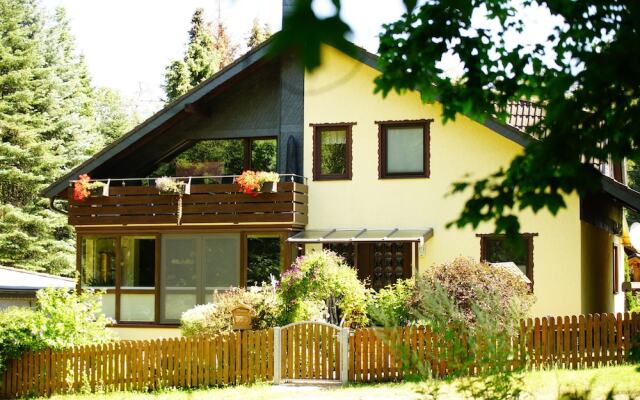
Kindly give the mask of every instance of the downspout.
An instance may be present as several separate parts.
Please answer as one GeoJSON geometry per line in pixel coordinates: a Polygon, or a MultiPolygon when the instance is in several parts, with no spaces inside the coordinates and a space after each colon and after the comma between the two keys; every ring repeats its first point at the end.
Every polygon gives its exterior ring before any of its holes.
{"type": "Polygon", "coordinates": [[[61,209],[57,208],[55,205],[55,198],[53,197],[49,199],[50,201],[50,208],[55,211],[62,214],[67,215],[68,215],[68,211],[61,209]]]}

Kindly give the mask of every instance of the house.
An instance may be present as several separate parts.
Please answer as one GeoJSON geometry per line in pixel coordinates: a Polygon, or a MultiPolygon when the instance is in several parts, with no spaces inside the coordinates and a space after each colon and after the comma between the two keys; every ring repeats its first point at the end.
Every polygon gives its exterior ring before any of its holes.
{"type": "Polygon", "coordinates": [[[74,279],[61,277],[48,274],[31,271],[0,266],[0,310],[13,306],[24,307],[31,307],[35,306],[37,291],[44,288],[74,288],[76,284],[74,279]]]}
{"type": "Polygon", "coordinates": [[[373,94],[373,80],[378,73],[375,56],[361,49],[355,58],[326,45],[322,50],[324,65],[312,74],[303,71],[292,57],[267,58],[269,40],[187,93],[45,189],[47,198],[69,200],[69,223],[76,228],[80,287],[102,287],[108,292],[103,297],[103,311],[118,322],[114,328],[125,338],[174,335],[182,311],[210,300],[213,293],[233,285],[253,285],[280,273],[297,255],[325,247],[341,253],[374,288],[414,275],[426,266],[442,263],[461,255],[494,262],[514,262],[529,279],[536,298],[533,315],[562,315],[623,310],[621,230],[624,206],[640,210],[640,195],[626,186],[623,166],[602,162],[602,192],[591,196],[566,196],[567,208],[557,214],[521,212],[520,216],[527,252],[516,254],[509,249],[502,236],[492,234],[493,226],[486,224],[475,230],[445,228],[462,210],[465,196],[446,197],[452,183],[468,174],[479,179],[505,165],[531,141],[520,129],[539,117],[541,111],[526,103],[515,103],[510,126],[491,119],[481,123],[461,115],[443,126],[439,104],[423,105],[418,93],[391,94],[386,98],[373,94]],[[265,193],[255,197],[240,193],[232,178],[247,169],[278,171],[282,176],[275,193],[265,193]],[[72,184],[83,173],[108,185],[102,193],[77,202],[72,196],[72,184]],[[177,177],[186,186],[182,196],[157,193],[153,178],[165,175],[177,177]]]}

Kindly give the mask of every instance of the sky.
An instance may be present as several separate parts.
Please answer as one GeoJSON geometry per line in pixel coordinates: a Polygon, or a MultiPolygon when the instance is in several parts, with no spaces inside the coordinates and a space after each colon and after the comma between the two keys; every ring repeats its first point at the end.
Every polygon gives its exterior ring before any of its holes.
{"type": "MultiPolygon", "coordinates": [[[[204,7],[208,20],[215,20],[218,15],[218,0],[43,0],[43,4],[51,11],[60,5],[66,9],[78,49],[84,56],[95,86],[106,86],[116,89],[139,104],[141,114],[148,114],[162,106],[163,91],[162,87],[164,70],[171,60],[181,58],[186,44],[191,16],[197,7],[204,7]]],[[[353,28],[355,35],[350,39],[374,53],[377,49],[377,36],[383,23],[390,22],[400,17],[404,10],[401,0],[375,0],[377,7],[371,7],[373,0],[343,0],[342,16],[353,28]]],[[[281,26],[281,0],[220,0],[220,13],[227,25],[231,36],[235,41],[244,43],[255,17],[270,25],[275,33],[281,26]]],[[[315,0],[314,7],[318,13],[329,13],[334,10],[329,0],[315,0]]]]}
{"type": "MultiPolygon", "coordinates": [[[[203,7],[208,20],[214,20],[220,15],[227,25],[231,38],[238,43],[244,43],[255,18],[270,25],[274,32],[281,28],[282,0],[42,0],[46,8],[53,10],[60,5],[66,9],[78,49],[84,56],[95,86],[113,87],[139,107],[137,111],[145,117],[163,106],[163,76],[165,68],[172,60],[182,58],[185,47],[192,14],[197,7],[203,7]]],[[[350,40],[374,53],[378,46],[378,35],[383,24],[397,20],[405,10],[402,0],[342,0],[342,17],[351,27],[354,33],[350,40]]],[[[507,40],[512,43],[531,43],[544,42],[552,27],[559,22],[551,18],[547,10],[533,7],[523,11],[528,28],[522,34],[512,34],[507,40]]],[[[314,0],[313,6],[319,15],[330,15],[335,11],[330,0],[314,0]]],[[[444,58],[442,67],[451,76],[460,75],[460,67],[455,58],[444,58]]],[[[486,27],[491,25],[480,14],[475,18],[474,25],[486,27]]]]}

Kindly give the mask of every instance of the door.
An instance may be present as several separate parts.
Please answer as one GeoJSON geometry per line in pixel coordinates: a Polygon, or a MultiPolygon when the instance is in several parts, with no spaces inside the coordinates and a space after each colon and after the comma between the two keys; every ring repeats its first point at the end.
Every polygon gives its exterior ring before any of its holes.
{"type": "Polygon", "coordinates": [[[335,243],[324,243],[324,248],[331,250],[344,257],[348,264],[356,267],[359,280],[367,280],[370,286],[377,290],[395,282],[400,279],[406,279],[411,277],[412,273],[412,253],[411,251],[412,243],[408,242],[397,242],[383,241],[385,242],[335,243]]]}
{"type": "Polygon", "coordinates": [[[161,265],[161,322],[177,322],[183,312],[199,304],[204,304],[212,301],[214,292],[225,290],[232,286],[240,286],[240,234],[209,234],[205,235],[162,235],[161,265]]]}

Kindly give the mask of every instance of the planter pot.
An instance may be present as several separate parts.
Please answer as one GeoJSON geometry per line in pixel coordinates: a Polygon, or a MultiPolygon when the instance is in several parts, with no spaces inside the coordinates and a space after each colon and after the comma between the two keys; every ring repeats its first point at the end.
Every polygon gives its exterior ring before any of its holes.
{"type": "Polygon", "coordinates": [[[261,193],[272,193],[277,191],[277,182],[264,182],[261,187],[259,191],[261,193]]]}
{"type": "Polygon", "coordinates": [[[104,187],[99,187],[95,188],[89,189],[90,195],[95,197],[96,196],[103,196],[104,194],[104,187]]]}

